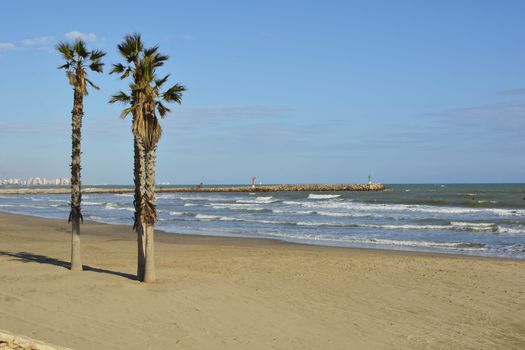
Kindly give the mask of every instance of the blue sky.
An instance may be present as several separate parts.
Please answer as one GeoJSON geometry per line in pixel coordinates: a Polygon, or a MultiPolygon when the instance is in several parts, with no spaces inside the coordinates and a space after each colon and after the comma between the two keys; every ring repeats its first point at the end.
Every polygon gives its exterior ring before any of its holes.
{"type": "MultiPolygon", "coordinates": [[[[106,65],[120,61],[115,48],[126,33],[141,32],[147,45],[159,44],[161,51],[172,57],[162,72],[172,74],[171,82],[182,82],[188,89],[181,104],[163,122],[164,134],[159,146],[157,180],[174,183],[247,183],[255,176],[264,183],[364,182],[371,171],[375,181],[387,183],[438,182],[525,182],[525,21],[525,1],[157,1],[152,5],[131,1],[94,1],[77,6],[65,1],[4,3],[0,23],[0,178],[38,176],[51,177],[68,176],[70,149],[70,114],[73,95],[63,72],[55,68],[62,63],[53,46],[58,41],[82,35],[90,47],[107,51],[106,65]]],[[[127,86],[115,77],[106,74],[90,76],[102,88],[86,97],[83,136],[83,183],[132,183],[132,141],[129,120],[119,120],[120,107],[107,104],[110,95],[127,86]]]]}

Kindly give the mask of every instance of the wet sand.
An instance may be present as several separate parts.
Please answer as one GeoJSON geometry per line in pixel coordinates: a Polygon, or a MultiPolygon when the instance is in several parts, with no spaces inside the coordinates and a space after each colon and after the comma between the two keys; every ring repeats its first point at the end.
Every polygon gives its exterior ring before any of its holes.
{"type": "Polygon", "coordinates": [[[525,261],[462,256],[311,246],[261,239],[228,238],[156,233],[157,284],[144,284],[134,280],[136,247],[135,236],[129,227],[86,222],[82,227],[82,254],[86,271],[75,273],[68,271],[70,235],[67,221],[54,220],[0,213],[0,329],[74,349],[393,349],[525,349],[525,261]]]}

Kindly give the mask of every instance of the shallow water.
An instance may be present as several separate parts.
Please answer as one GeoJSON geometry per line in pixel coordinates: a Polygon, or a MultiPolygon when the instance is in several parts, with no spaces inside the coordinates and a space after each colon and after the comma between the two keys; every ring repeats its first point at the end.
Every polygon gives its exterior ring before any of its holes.
{"type": "MultiPolygon", "coordinates": [[[[275,238],[289,241],[327,245],[442,252],[504,257],[525,258],[525,184],[476,185],[389,185],[390,192],[281,192],[250,194],[246,193],[158,193],[159,221],[157,227],[168,232],[214,235],[275,238]]],[[[132,194],[89,194],[83,196],[83,211],[85,219],[114,224],[131,224],[134,210],[132,194]]],[[[0,195],[0,210],[46,217],[68,219],[68,195],[0,195]]]]}

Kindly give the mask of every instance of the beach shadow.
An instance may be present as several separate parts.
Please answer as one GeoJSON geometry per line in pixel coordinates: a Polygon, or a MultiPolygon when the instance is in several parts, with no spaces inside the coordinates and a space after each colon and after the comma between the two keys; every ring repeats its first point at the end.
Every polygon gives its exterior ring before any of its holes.
{"type": "MultiPolygon", "coordinates": [[[[34,262],[42,264],[47,264],[62,267],[66,269],[70,269],[70,263],[65,261],[43,255],[36,254],[27,252],[21,252],[15,253],[3,251],[0,251],[0,256],[8,256],[14,258],[13,260],[21,261],[25,263],[34,262]]],[[[83,270],[119,276],[133,280],[137,280],[136,276],[131,274],[115,271],[98,268],[83,264],[83,270]]]]}

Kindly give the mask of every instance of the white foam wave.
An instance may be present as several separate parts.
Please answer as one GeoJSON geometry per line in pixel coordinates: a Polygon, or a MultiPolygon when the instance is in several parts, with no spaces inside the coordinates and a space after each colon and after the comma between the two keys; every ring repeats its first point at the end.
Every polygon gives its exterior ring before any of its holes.
{"type": "Polygon", "coordinates": [[[122,210],[134,212],[135,210],[135,208],[131,207],[119,207],[118,204],[109,202],[111,203],[107,203],[104,208],[108,210],[122,210]]]}
{"type": "Polygon", "coordinates": [[[420,205],[398,204],[382,204],[347,201],[342,201],[284,201],[283,204],[288,205],[299,206],[316,209],[342,209],[366,212],[389,212],[408,213],[406,212],[445,215],[456,214],[472,215],[470,214],[481,215],[512,216],[525,216],[525,209],[480,208],[471,208],[447,206],[439,207],[440,206],[420,205]]]}
{"type": "Polygon", "coordinates": [[[17,204],[0,204],[0,207],[4,207],[19,208],[26,208],[43,209],[47,209],[51,207],[49,206],[35,205],[17,204]]]}
{"type": "Polygon", "coordinates": [[[186,207],[190,207],[199,206],[198,204],[190,203],[185,203],[184,206],[186,207]]]}
{"type": "Polygon", "coordinates": [[[314,212],[316,211],[312,212],[322,216],[337,217],[358,217],[356,218],[363,217],[368,217],[372,215],[370,214],[347,212],[334,212],[320,211],[314,212]]]}
{"type": "Polygon", "coordinates": [[[380,245],[385,246],[396,246],[428,248],[438,248],[465,251],[466,250],[486,250],[485,245],[477,242],[441,242],[427,241],[405,240],[377,239],[356,238],[349,236],[319,234],[309,233],[285,233],[274,231],[266,233],[268,236],[277,237],[288,240],[311,241],[322,242],[335,242],[351,244],[380,245]]]}
{"type": "Polygon", "coordinates": [[[317,212],[310,210],[288,210],[276,209],[272,209],[272,213],[273,212],[277,214],[285,214],[298,215],[296,214],[303,215],[309,215],[314,214],[317,212]]]}
{"type": "Polygon", "coordinates": [[[475,231],[491,231],[495,232],[497,229],[497,225],[494,223],[485,223],[463,222],[456,222],[452,221],[451,223],[450,221],[451,226],[462,230],[475,231]]]}
{"type": "Polygon", "coordinates": [[[519,228],[514,227],[502,226],[498,226],[497,231],[497,232],[502,233],[513,234],[520,235],[525,234],[525,227],[523,226],[519,226],[519,228]]]}
{"type": "Polygon", "coordinates": [[[201,214],[197,214],[195,219],[207,221],[216,220],[220,218],[220,216],[212,215],[201,214]]]}
{"type": "Polygon", "coordinates": [[[37,201],[54,202],[68,202],[65,200],[61,199],[57,199],[41,198],[31,197],[29,198],[33,201],[37,201]]]}
{"type": "Polygon", "coordinates": [[[485,250],[484,244],[475,242],[440,242],[426,241],[404,240],[377,239],[376,239],[363,240],[365,241],[362,243],[372,243],[385,245],[402,246],[422,247],[439,248],[458,248],[462,250],[485,250]]]}
{"type": "Polygon", "coordinates": [[[271,196],[267,196],[265,197],[257,197],[254,199],[246,200],[248,199],[242,199],[236,200],[236,203],[253,204],[269,204],[281,201],[277,199],[275,199],[271,196]]]}
{"type": "Polygon", "coordinates": [[[308,199],[331,199],[340,197],[340,195],[326,194],[309,194],[308,199]]]}
{"type": "Polygon", "coordinates": [[[169,215],[175,216],[179,216],[184,215],[187,213],[175,211],[171,211],[170,210],[169,215]]]}

